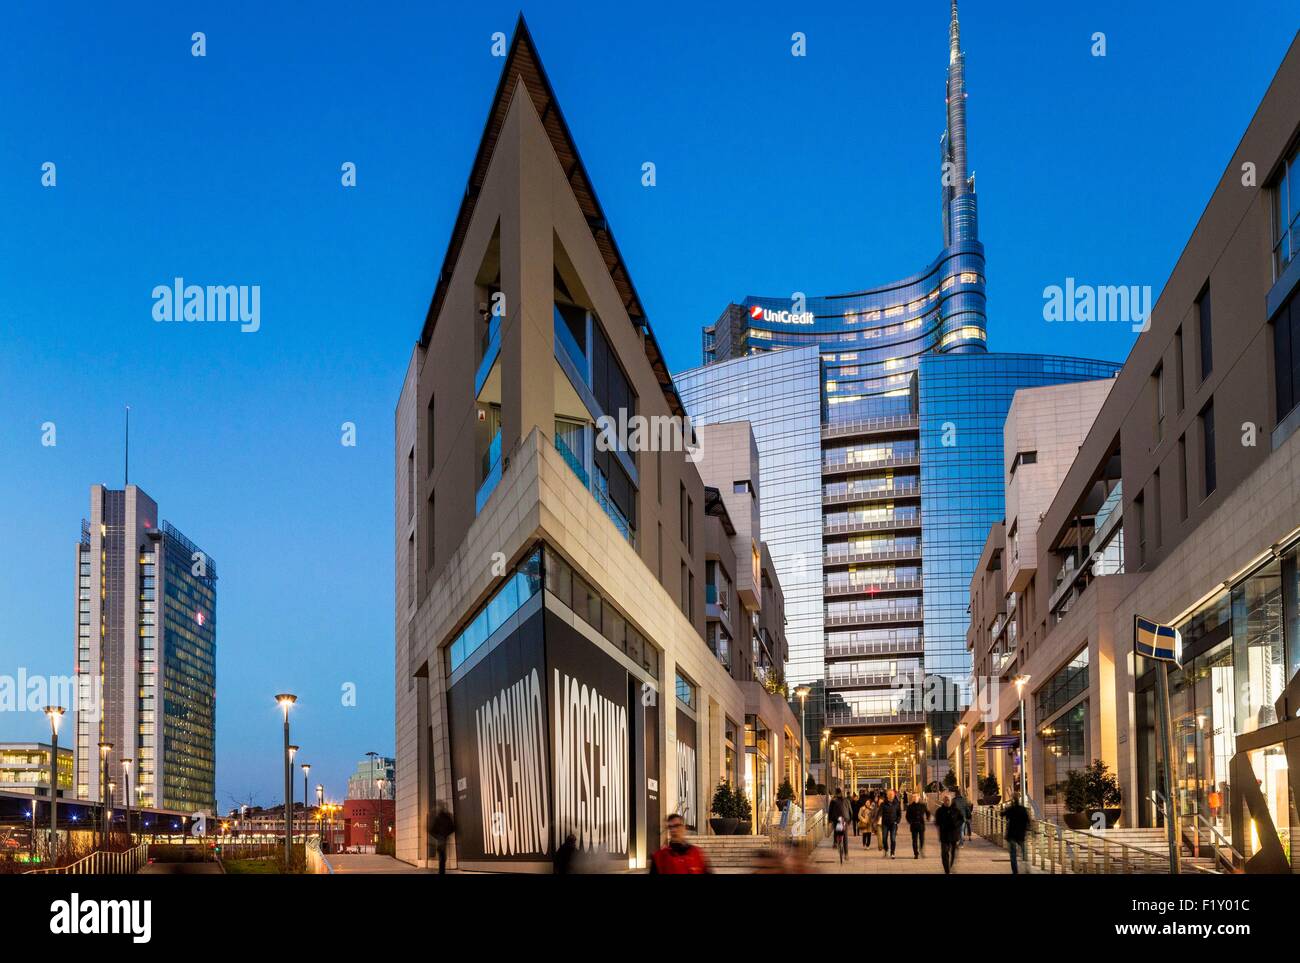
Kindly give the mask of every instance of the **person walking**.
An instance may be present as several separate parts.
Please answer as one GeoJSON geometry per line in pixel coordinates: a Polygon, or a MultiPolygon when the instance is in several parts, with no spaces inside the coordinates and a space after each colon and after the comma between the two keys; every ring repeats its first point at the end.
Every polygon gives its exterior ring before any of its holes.
{"type": "Polygon", "coordinates": [[[1005,823],[1005,836],[1010,854],[1011,870],[1014,875],[1019,873],[1018,855],[1024,862],[1024,873],[1029,874],[1031,870],[1026,841],[1031,819],[1029,811],[1023,804],[1018,793],[1003,811],[1005,823]]]}
{"type": "Polygon", "coordinates": [[[917,795],[913,794],[905,810],[906,818],[910,829],[914,859],[922,858],[924,848],[926,824],[929,814],[926,806],[917,795]]]}
{"type": "Polygon", "coordinates": [[[893,788],[887,791],[885,800],[880,807],[880,819],[883,847],[881,854],[891,859],[896,858],[895,852],[898,826],[902,819],[902,810],[893,788]]]}
{"type": "Polygon", "coordinates": [[[877,806],[874,800],[864,796],[864,800],[858,812],[857,823],[857,830],[861,837],[862,848],[870,848],[872,835],[877,831],[877,806]]]}
{"type": "Polygon", "coordinates": [[[851,805],[844,797],[842,789],[837,788],[835,798],[831,804],[830,818],[833,829],[833,841],[841,863],[847,860],[847,836],[853,825],[853,817],[851,805]]]}
{"type": "Polygon", "coordinates": [[[673,813],[666,819],[670,842],[652,855],[650,869],[651,875],[686,874],[708,874],[712,872],[707,858],[700,848],[686,841],[686,825],[681,814],[673,813]]]}
{"type": "Polygon", "coordinates": [[[939,834],[943,869],[945,874],[951,874],[954,868],[964,823],[964,818],[950,796],[946,793],[941,796],[941,803],[934,815],[934,821],[939,834]]]}
{"type": "Polygon", "coordinates": [[[959,840],[959,845],[964,845],[964,841],[970,838],[972,810],[969,802],[958,788],[955,792],[953,803],[962,816],[961,834],[959,840]]]}
{"type": "Polygon", "coordinates": [[[444,804],[439,801],[435,803],[435,810],[429,820],[429,835],[431,843],[438,861],[438,875],[445,875],[449,839],[453,835],[455,828],[454,820],[444,804]]]}

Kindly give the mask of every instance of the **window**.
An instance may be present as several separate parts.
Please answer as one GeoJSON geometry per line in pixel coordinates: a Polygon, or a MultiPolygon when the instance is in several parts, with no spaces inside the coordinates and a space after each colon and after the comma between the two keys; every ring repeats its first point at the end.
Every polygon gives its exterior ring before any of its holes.
{"type": "Polygon", "coordinates": [[[1300,141],[1292,149],[1290,155],[1283,163],[1279,177],[1272,188],[1273,214],[1272,218],[1274,277],[1280,277],[1294,258],[1300,246],[1300,185],[1297,181],[1296,165],[1300,155],[1300,141]]]}
{"type": "Polygon", "coordinates": [[[657,576],[660,583],[663,584],[664,575],[663,554],[663,549],[662,522],[658,522],[657,527],[656,556],[657,562],[657,576]]]}
{"type": "Polygon", "coordinates": [[[1184,390],[1183,386],[1184,372],[1183,343],[1182,329],[1181,326],[1176,330],[1174,342],[1175,364],[1174,376],[1175,380],[1175,391],[1176,413],[1181,413],[1184,406],[1184,390]]]}
{"type": "Polygon", "coordinates": [[[1274,341],[1274,370],[1276,390],[1276,421],[1280,422],[1300,404],[1300,304],[1296,296],[1292,296],[1280,309],[1272,322],[1274,341]]]}
{"type": "Polygon", "coordinates": [[[683,612],[686,612],[689,601],[688,570],[687,563],[684,561],[680,563],[680,605],[683,612]]]}
{"type": "Polygon", "coordinates": [[[435,461],[435,401],[431,395],[426,411],[426,474],[433,472],[435,461]]]}
{"type": "Polygon", "coordinates": [[[1213,399],[1210,400],[1200,414],[1199,418],[1201,426],[1203,463],[1204,470],[1203,479],[1203,497],[1207,497],[1217,488],[1217,478],[1215,450],[1214,412],[1213,399]]]}
{"type": "Polygon", "coordinates": [[[1187,499],[1187,467],[1186,434],[1179,437],[1178,448],[1178,481],[1179,489],[1178,496],[1180,521],[1186,520],[1188,512],[1187,499]]]}
{"type": "Polygon", "coordinates": [[[694,623],[695,615],[694,603],[695,593],[695,581],[693,571],[688,571],[688,593],[687,614],[689,619],[694,623]]]}
{"type": "Polygon", "coordinates": [[[408,573],[408,605],[413,605],[416,597],[416,554],[415,537],[413,533],[409,536],[408,543],[407,561],[408,573]]]}
{"type": "Polygon", "coordinates": [[[407,467],[407,475],[408,515],[407,519],[408,523],[413,519],[414,515],[415,485],[415,450],[413,446],[408,454],[407,467]]]}
{"type": "Polygon", "coordinates": [[[679,673],[675,677],[675,692],[677,700],[686,707],[692,709],[696,708],[696,687],[688,680],[679,673]]]}
{"type": "Polygon", "coordinates": [[[1018,452],[1014,458],[1011,467],[1010,474],[1014,477],[1017,468],[1022,465],[1035,464],[1037,460],[1037,453],[1035,449],[1031,451],[1018,452]]]}
{"type": "Polygon", "coordinates": [[[687,522],[688,514],[686,489],[684,483],[679,484],[679,512],[680,516],[679,525],[679,536],[684,545],[687,540],[687,522]]]}
{"type": "Polygon", "coordinates": [[[434,544],[435,524],[435,495],[430,493],[426,507],[425,532],[425,564],[426,570],[433,570],[436,556],[434,544]]]}
{"type": "Polygon", "coordinates": [[[1137,524],[1138,560],[1139,569],[1146,563],[1146,540],[1147,522],[1144,493],[1139,493],[1134,500],[1134,513],[1137,524]]]}
{"type": "Polygon", "coordinates": [[[1157,469],[1153,475],[1152,483],[1150,487],[1151,495],[1150,503],[1151,519],[1150,529],[1152,537],[1153,548],[1159,548],[1162,542],[1161,531],[1161,496],[1160,473],[1157,469]]]}
{"type": "Polygon", "coordinates": [[[750,480],[733,481],[733,494],[753,494],[753,489],[750,480]]]}
{"type": "Polygon", "coordinates": [[[1206,380],[1212,371],[1212,332],[1210,291],[1208,283],[1196,301],[1199,323],[1201,377],[1202,383],[1206,380]]]}
{"type": "Polygon", "coordinates": [[[1153,376],[1153,382],[1155,394],[1156,417],[1155,424],[1155,438],[1158,443],[1162,439],[1165,414],[1165,381],[1163,364],[1157,366],[1153,376]]]}

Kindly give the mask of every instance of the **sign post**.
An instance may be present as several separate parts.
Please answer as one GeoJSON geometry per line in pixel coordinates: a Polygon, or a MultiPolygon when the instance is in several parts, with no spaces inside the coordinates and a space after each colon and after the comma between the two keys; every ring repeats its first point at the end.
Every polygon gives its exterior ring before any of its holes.
{"type": "Polygon", "coordinates": [[[1181,653],[1181,635],[1173,628],[1135,615],[1134,630],[1134,645],[1136,654],[1156,662],[1158,733],[1166,798],[1165,818],[1171,874],[1180,874],[1178,797],[1174,783],[1174,737],[1172,727],[1168,677],[1170,663],[1178,665],[1181,653]]]}

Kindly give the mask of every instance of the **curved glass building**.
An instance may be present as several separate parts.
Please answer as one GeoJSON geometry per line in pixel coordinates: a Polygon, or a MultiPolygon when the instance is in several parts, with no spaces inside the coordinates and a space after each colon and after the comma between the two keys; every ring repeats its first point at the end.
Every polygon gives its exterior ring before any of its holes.
{"type": "Polygon", "coordinates": [[[968,690],[971,660],[965,646],[967,589],[989,524],[1002,518],[1002,426],[1014,392],[1019,387],[1109,377],[1117,365],[1073,359],[986,352],[985,254],[979,238],[975,186],[967,167],[966,94],[956,0],[951,6],[946,121],[940,156],[942,249],[929,265],[913,276],[855,292],[822,296],[750,297],[729,305],[703,333],[704,365],[673,378],[692,418],[706,422],[745,419],[753,424],[761,458],[761,523],[786,595],[789,682],[810,686],[806,726],[824,778],[855,785],[908,784],[938,777],[945,765],[933,748],[951,729],[968,690]],[[821,411],[815,431],[806,427],[813,406],[821,411]]]}
{"type": "Polygon", "coordinates": [[[796,295],[779,298],[752,296],[728,307],[714,324],[704,330],[704,363],[708,364],[767,351],[817,344],[822,350],[829,421],[839,422],[907,413],[910,378],[924,354],[986,351],[985,252],[978,238],[977,201],[973,177],[967,169],[964,63],[956,4],[953,0],[949,32],[950,48],[947,89],[947,127],[941,139],[940,172],[943,249],[924,270],[894,282],[851,293],[811,297],[796,295]]]}

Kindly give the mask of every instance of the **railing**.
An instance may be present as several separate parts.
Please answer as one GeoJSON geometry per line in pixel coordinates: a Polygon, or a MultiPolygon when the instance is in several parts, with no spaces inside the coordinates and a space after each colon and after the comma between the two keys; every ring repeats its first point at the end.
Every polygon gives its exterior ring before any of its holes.
{"type": "Polygon", "coordinates": [[[905,724],[921,723],[925,721],[925,713],[921,711],[900,711],[892,713],[866,714],[858,714],[850,712],[828,712],[825,717],[828,724],[841,725],[905,724]]]}
{"type": "Polygon", "coordinates": [[[828,687],[842,687],[884,685],[893,685],[906,678],[911,678],[905,673],[891,673],[887,672],[873,673],[833,673],[828,671],[825,676],[825,682],[828,687]]]}
{"type": "Polygon", "coordinates": [[[313,874],[333,874],[333,868],[321,850],[319,837],[313,836],[307,840],[305,847],[305,860],[308,873],[313,874]]]}
{"type": "MultiPolygon", "coordinates": [[[[1031,821],[1026,838],[1027,862],[1030,868],[1054,874],[1169,874],[1169,861],[1167,853],[1160,853],[1107,837],[1104,831],[1093,833],[1072,830],[1051,821],[1038,818],[1031,821]]],[[[995,806],[977,806],[972,813],[972,830],[997,846],[1006,846],[1005,818],[995,806]]],[[[1200,871],[1197,867],[1187,866],[1190,871],[1200,871]]]]}
{"type": "Polygon", "coordinates": [[[923,639],[919,637],[914,639],[906,639],[833,643],[826,643],[825,655],[831,657],[888,654],[889,655],[915,653],[923,650],[923,639]]]}
{"type": "Polygon", "coordinates": [[[906,513],[901,515],[897,514],[887,519],[879,520],[842,521],[833,522],[824,521],[823,528],[824,534],[844,534],[860,532],[920,527],[921,523],[919,513],[906,513]]]}
{"type": "Polygon", "coordinates": [[[147,862],[149,843],[141,843],[130,849],[118,852],[97,850],[67,866],[30,870],[25,874],[70,875],[130,875],[136,873],[147,862]]]}
{"type": "Polygon", "coordinates": [[[840,626],[909,621],[920,621],[922,617],[922,606],[905,608],[892,608],[886,611],[876,612],[856,612],[836,615],[828,614],[824,617],[824,626],[840,626]]]}
{"type": "Polygon", "coordinates": [[[822,473],[831,474],[859,471],[865,472],[896,467],[911,467],[919,464],[919,455],[913,451],[912,453],[892,455],[868,461],[847,459],[822,459],[822,473]]]}
{"type": "Polygon", "coordinates": [[[849,552],[840,552],[826,551],[823,557],[823,565],[836,565],[866,562],[880,562],[916,559],[921,557],[920,547],[915,548],[899,548],[877,551],[849,552]]]}
{"type": "Polygon", "coordinates": [[[862,419],[824,425],[821,432],[823,438],[834,438],[885,430],[914,428],[919,426],[919,417],[912,415],[892,416],[870,419],[862,419]]]}
{"type": "Polygon", "coordinates": [[[824,595],[832,596],[921,590],[923,583],[922,578],[896,579],[890,581],[872,582],[865,581],[857,582],[829,582],[824,584],[824,595]]]}
{"type": "Polygon", "coordinates": [[[831,494],[823,492],[823,505],[829,505],[892,498],[913,497],[920,494],[920,484],[905,486],[897,486],[831,494]]]}

